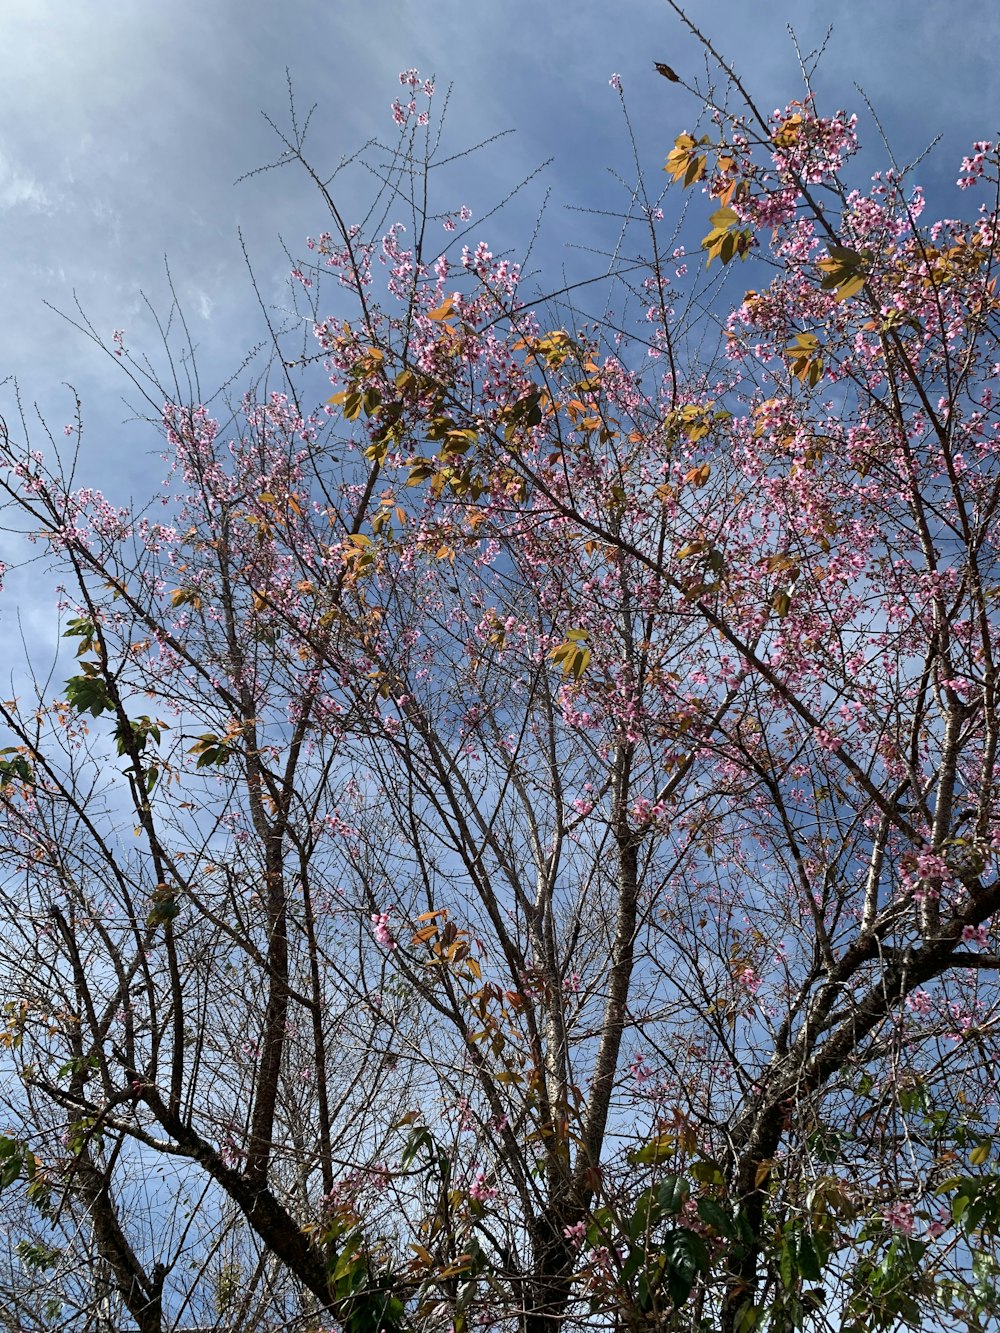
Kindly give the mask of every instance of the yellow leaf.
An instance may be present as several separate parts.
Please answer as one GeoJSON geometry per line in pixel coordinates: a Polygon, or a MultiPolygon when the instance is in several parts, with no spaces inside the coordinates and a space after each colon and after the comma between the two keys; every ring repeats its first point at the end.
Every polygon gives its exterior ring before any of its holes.
{"type": "Polygon", "coordinates": [[[767,558],[765,565],[768,572],[772,572],[795,569],[797,573],[796,560],[787,553],[780,553],[767,558]]]}
{"type": "Polygon", "coordinates": [[[827,258],[817,261],[817,267],[822,274],[821,285],[823,290],[835,290],[835,300],[841,301],[855,295],[864,288],[866,277],[863,267],[865,257],[858,252],[847,247],[831,244],[827,258]]]}
{"type": "Polygon", "coordinates": [[[739,215],[730,207],[726,206],[717,210],[711,215],[710,220],[716,230],[729,230],[739,222],[739,215]]]}
{"type": "Polygon", "coordinates": [[[703,177],[707,163],[706,156],[697,154],[697,149],[705,140],[696,141],[686,133],[679,136],[675,141],[675,147],[668,156],[664,169],[676,181],[683,181],[684,186],[689,187],[703,177]]]}
{"type": "Polygon", "coordinates": [[[982,1141],[969,1153],[969,1162],[971,1166],[977,1167],[982,1165],[989,1159],[991,1146],[990,1141],[982,1141]]]}
{"type": "Polygon", "coordinates": [[[427,459],[417,458],[409,464],[410,469],[406,483],[408,487],[418,485],[434,475],[435,469],[433,462],[427,459]]]}
{"type": "Polygon", "coordinates": [[[785,120],[773,136],[773,141],[778,148],[790,148],[796,143],[803,125],[803,117],[799,114],[794,114],[785,120]]]}
{"type": "Polygon", "coordinates": [[[428,318],[434,321],[442,321],[447,319],[455,314],[453,297],[449,296],[436,308],[428,312],[428,318]]]}
{"type": "Polygon", "coordinates": [[[838,286],[836,290],[836,300],[841,301],[847,299],[855,295],[863,289],[865,284],[865,278],[863,274],[859,274],[849,278],[838,286]]]}
{"type": "MultiPolygon", "coordinates": [[[[458,1276],[465,1272],[470,1268],[474,1261],[472,1254],[462,1254],[447,1267],[441,1270],[436,1276],[441,1279],[458,1276]]],[[[452,1191],[459,1196],[454,1202],[454,1207],[461,1203],[461,1191],[452,1191]]]]}
{"type": "Polygon", "coordinates": [[[566,631],[566,640],[549,651],[550,661],[559,666],[564,676],[572,675],[577,681],[582,677],[591,659],[591,650],[585,646],[590,637],[589,631],[577,628],[566,631]]]}

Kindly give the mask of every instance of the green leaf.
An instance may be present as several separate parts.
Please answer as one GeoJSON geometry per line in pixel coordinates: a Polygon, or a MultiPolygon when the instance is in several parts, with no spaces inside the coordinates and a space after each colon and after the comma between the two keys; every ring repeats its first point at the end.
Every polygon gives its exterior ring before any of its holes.
{"type": "Polygon", "coordinates": [[[647,1258],[646,1252],[642,1246],[635,1246],[631,1251],[621,1271],[620,1280],[623,1285],[627,1285],[636,1276],[640,1269],[645,1266],[647,1258]]]}
{"type": "Polygon", "coordinates": [[[969,1154],[969,1162],[971,1166],[976,1167],[983,1165],[989,1158],[992,1145],[990,1141],[986,1140],[976,1145],[969,1154]]]}
{"type": "Polygon", "coordinates": [[[811,1282],[819,1282],[822,1278],[821,1264],[813,1238],[808,1232],[802,1231],[798,1238],[798,1268],[802,1277],[811,1282]]]}
{"type": "Polygon", "coordinates": [[[430,1132],[425,1125],[417,1125],[408,1136],[401,1155],[400,1161],[401,1167],[405,1170],[410,1167],[422,1148],[434,1149],[434,1141],[430,1132]]]}
{"type": "Polygon", "coordinates": [[[232,752],[228,745],[224,740],[213,733],[205,733],[198,738],[197,743],[188,750],[188,754],[197,755],[197,769],[216,765],[221,766],[229,762],[232,752]]]}
{"type": "Polygon", "coordinates": [[[757,1308],[749,1301],[742,1305],[737,1313],[735,1325],[735,1333],[752,1333],[758,1326],[765,1312],[757,1308]]]}
{"type": "Polygon", "coordinates": [[[47,1246],[40,1242],[31,1242],[27,1240],[22,1240],[17,1243],[16,1250],[19,1257],[28,1269],[32,1271],[44,1270],[54,1266],[62,1254],[61,1250],[47,1246]]]}
{"type": "Polygon", "coordinates": [[[106,683],[100,676],[84,674],[69,679],[66,683],[66,700],[73,709],[79,713],[89,712],[95,717],[113,709],[114,705],[108,694],[106,683]]]}
{"type": "Polygon", "coordinates": [[[73,617],[67,623],[67,627],[64,631],[62,637],[76,637],[82,640],[77,650],[77,658],[93,650],[97,631],[94,622],[86,617],[73,617]]]}
{"type": "Polygon", "coordinates": [[[719,1163],[711,1159],[705,1159],[694,1163],[689,1167],[690,1173],[700,1182],[706,1184],[723,1184],[725,1180],[723,1171],[719,1163]]]}
{"type": "Polygon", "coordinates": [[[0,1136],[0,1190],[4,1189],[19,1178],[24,1167],[27,1150],[25,1145],[19,1141],[6,1136],[0,1136]]]}
{"type": "Polygon", "coordinates": [[[698,1199],[697,1204],[697,1212],[700,1219],[721,1234],[728,1237],[732,1235],[732,1224],[730,1218],[716,1200],[706,1196],[698,1199]]]}
{"type": "Polygon", "coordinates": [[[682,1305],[688,1298],[700,1273],[706,1272],[708,1268],[708,1251],[701,1237],[685,1228],[678,1228],[668,1234],[662,1250],[668,1265],[667,1283],[671,1301],[677,1307],[682,1305]]]}
{"type": "Polygon", "coordinates": [[[146,922],[151,928],[176,919],[181,910],[176,890],[167,884],[163,883],[156,886],[151,896],[149,910],[146,917],[146,922]]]}
{"type": "Polygon", "coordinates": [[[27,759],[22,754],[17,754],[13,746],[3,750],[0,754],[16,753],[13,759],[0,759],[0,789],[9,786],[16,780],[30,787],[35,785],[33,771],[27,759]]]}
{"type": "Polygon", "coordinates": [[[680,1212],[690,1195],[690,1186],[688,1181],[681,1176],[673,1174],[666,1177],[659,1185],[658,1196],[659,1205],[663,1212],[670,1216],[674,1216],[680,1212]]]}
{"type": "Polygon", "coordinates": [[[788,1291],[792,1288],[797,1272],[797,1266],[791,1237],[786,1235],[782,1237],[779,1261],[779,1269],[783,1287],[788,1291]]]}
{"type": "Polygon", "coordinates": [[[646,1189],[637,1200],[633,1215],[629,1222],[628,1230],[630,1239],[635,1242],[648,1233],[658,1223],[661,1206],[652,1189],[646,1189]]]}

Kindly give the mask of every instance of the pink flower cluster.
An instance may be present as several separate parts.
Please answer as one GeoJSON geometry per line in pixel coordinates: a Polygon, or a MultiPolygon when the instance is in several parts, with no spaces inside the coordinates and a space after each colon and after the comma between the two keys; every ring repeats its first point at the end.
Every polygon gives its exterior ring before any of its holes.
{"type": "Polygon", "coordinates": [[[975,185],[984,174],[986,157],[994,151],[994,145],[988,141],[978,141],[973,144],[973,150],[972,154],[963,158],[961,168],[963,173],[956,182],[960,189],[968,189],[975,185]]]}
{"type": "Polygon", "coordinates": [[[484,1172],[479,1172],[469,1188],[469,1198],[480,1203],[485,1203],[497,1198],[497,1188],[486,1185],[484,1172]]]}
{"type": "Polygon", "coordinates": [[[899,1200],[887,1207],[883,1214],[884,1219],[889,1226],[898,1233],[908,1236],[912,1236],[915,1228],[915,1222],[912,1204],[904,1200],[899,1200]]]}
{"type": "Polygon", "coordinates": [[[933,1007],[931,997],[924,989],[918,989],[906,997],[906,1008],[912,1013],[922,1016],[927,1015],[933,1007]]]}
{"type": "Polygon", "coordinates": [[[763,983],[763,979],[758,974],[754,968],[748,966],[742,969],[737,978],[739,985],[751,994],[756,994],[763,983]]]}
{"type": "Polygon", "coordinates": [[[664,802],[660,801],[653,802],[647,798],[640,798],[632,804],[630,814],[637,825],[645,825],[654,823],[666,813],[667,807],[664,802]]]}
{"type": "Polygon", "coordinates": [[[819,184],[837,174],[845,159],[857,151],[858,143],[856,132],[857,117],[839,110],[833,117],[817,117],[808,101],[805,105],[795,103],[774,113],[775,126],[773,160],[780,173],[806,184],[819,184]]]}
{"type": "Polygon", "coordinates": [[[413,95],[420,87],[428,100],[433,96],[435,87],[433,79],[421,80],[418,70],[412,68],[400,72],[399,81],[402,86],[409,89],[411,93],[409,100],[404,104],[397,99],[390,104],[395,125],[404,128],[411,117],[415,119],[417,125],[424,126],[429,123],[429,111],[418,112],[416,99],[413,95]]]}
{"type": "Polygon", "coordinates": [[[971,943],[980,948],[984,948],[988,947],[988,932],[985,925],[974,926],[970,925],[965,925],[963,929],[961,938],[963,943],[971,943]]]}
{"type": "Polygon", "coordinates": [[[370,918],[374,937],[377,943],[390,951],[396,948],[396,942],[388,927],[389,913],[373,913],[370,918]]]}

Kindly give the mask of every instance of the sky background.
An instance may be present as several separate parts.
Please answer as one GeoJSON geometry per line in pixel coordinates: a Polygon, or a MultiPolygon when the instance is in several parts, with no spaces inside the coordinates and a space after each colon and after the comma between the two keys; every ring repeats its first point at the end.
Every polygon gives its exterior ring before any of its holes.
{"type": "MultiPolygon", "coordinates": [[[[572,5],[462,0],[129,0],[0,0],[0,39],[6,58],[0,96],[0,376],[16,376],[29,413],[36,402],[58,440],[72,413],[67,381],[82,395],[85,425],[80,481],[103,486],[118,503],[149,496],[164,472],[150,428],[128,422],[121,369],[44,304],[72,312],[76,300],[105,340],[122,327],[133,350],[157,355],[157,339],[143,293],[157,311],[167,310],[166,257],[198,347],[204,384],[220,383],[263,330],[237,237],[241,228],[265,298],[280,305],[289,259],[326,226],[322,204],[308,178],[292,169],[240,178],[275,158],[280,147],[263,114],[287,125],[287,69],[301,110],[317,103],[308,149],[321,172],[374,135],[393,138],[389,102],[399,94],[398,71],[411,65],[453,87],[447,135],[457,149],[506,129],[516,132],[465,163],[448,202],[468,204],[476,217],[543,161],[554,159],[505,221],[487,220],[480,235],[493,245],[523,243],[544,191],[552,192],[537,259],[557,274],[568,242],[587,242],[591,215],[565,211],[569,203],[591,208],[614,205],[621,195],[608,168],[629,169],[629,148],[610,74],[620,72],[643,158],[654,177],[678,133],[693,126],[696,109],[689,95],[652,72],[655,58],[694,78],[704,66],[694,41],[664,0],[577,0],[572,5]]],[[[996,52],[1000,47],[1000,10],[962,0],[845,0],[836,7],[782,0],[690,0],[686,11],[735,66],[767,111],[801,94],[796,55],[786,30],[790,21],[807,51],[835,24],[816,82],[821,108],[859,110],[868,170],[886,165],[855,83],[869,95],[900,160],[912,159],[938,134],[944,141],[916,173],[929,195],[928,216],[960,212],[956,164],[973,139],[995,135],[1000,125],[996,52]]],[[[340,198],[348,219],[361,213],[365,199],[348,181],[340,198]]],[[[0,391],[0,411],[15,425],[10,384],[0,391]]]]}

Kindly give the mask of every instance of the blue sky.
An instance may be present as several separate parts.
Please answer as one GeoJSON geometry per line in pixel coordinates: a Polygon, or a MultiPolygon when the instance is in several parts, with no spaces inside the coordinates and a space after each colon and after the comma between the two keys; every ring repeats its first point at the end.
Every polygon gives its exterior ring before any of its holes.
{"type": "MultiPolygon", "coordinates": [[[[692,124],[694,109],[686,93],[654,75],[652,59],[665,59],[689,76],[701,67],[695,45],[663,0],[579,0],[571,6],[512,0],[490,6],[474,0],[216,0],[121,0],[113,5],[52,0],[4,0],[0,22],[6,69],[0,88],[0,374],[17,375],[26,400],[38,402],[58,437],[70,411],[62,380],[80,389],[87,423],[82,471],[122,499],[150,492],[162,472],[154,439],[139,427],[123,425],[125,384],[114,366],[42,304],[72,309],[74,293],[102,336],[123,327],[133,348],[155,352],[155,337],[140,293],[165,309],[164,255],[184,302],[208,383],[229,373],[261,330],[236,236],[241,226],[266,295],[278,299],[288,264],[278,239],[300,254],[304,236],[324,229],[322,209],[309,182],[291,170],[236,180],[275,156],[276,143],[260,111],[285,119],[287,66],[301,107],[318,103],[311,142],[317,164],[327,167],[373,134],[392,134],[388,110],[399,70],[410,65],[454,84],[449,133],[457,146],[511,127],[517,133],[470,163],[457,198],[479,214],[511,184],[551,157],[544,181],[526,195],[526,219],[547,186],[552,190],[542,259],[556,270],[565,238],[579,236],[587,221],[561,210],[570,201],[597,207],[615,197],[608,167],[628,165],[627,146],[610,74],[619,71],[650,172],[657,172],[676,134],[692,124]]],[[[848,0],[836,7],[768,0],[691,0],[687,11],[734,63],[767,110],[801,92],[786,26],[792,21],[806,50],[835,27],[817,82],[822,104],[863,110],[855,81],[871,96],[900,157],[914,156],[938,133],[945,141],[918,173],[930,196],[930,213],[960,208],[953,189],[956,161],[972,139],[993,135],[1000,119],[995,53],[1000,47],[1000,13],[964,0],[848,0]]],[[[863,119],[863,136],[874,151],[876,137],[863,119]]],[[[347,195],[347,216],[364,201],[347,195]]],[[[498,223],[483,232],[495,244],[498,223]]]]}

